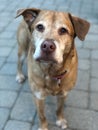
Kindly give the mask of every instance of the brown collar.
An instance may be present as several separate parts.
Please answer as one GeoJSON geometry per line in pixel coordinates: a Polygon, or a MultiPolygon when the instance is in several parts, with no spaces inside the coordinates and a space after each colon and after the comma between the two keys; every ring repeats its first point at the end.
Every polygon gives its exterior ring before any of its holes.
{"type": "Polygon", "coordinates": [[[64,72],[59,75],[56,75],[52,77],[54,80],[59,80],[63,79],[66,74],[67,74],[67,70],[64,71],[64,72]]]}

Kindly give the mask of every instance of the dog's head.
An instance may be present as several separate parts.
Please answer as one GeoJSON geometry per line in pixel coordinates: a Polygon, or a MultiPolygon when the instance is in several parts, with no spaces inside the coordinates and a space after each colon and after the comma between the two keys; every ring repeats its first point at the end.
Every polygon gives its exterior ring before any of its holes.
{"type": "Polygon", "coordinates": [[[77,36],[80,40],[84,40],[87,33],[89,29],[90,24],[86,21],[77,17],[70,15],[72,14],[61,12],[49,11],[37,9],[32,8],[30,9],[24,9],[18,10],[16,18],[17,17],[23,14],[24,19],[28,25],[29,28],[31,33],[32,33],[32,43],[35,49],[33,56],[35,60],[39,61],[43,61],[46,62],[50,61],[58,63],[62,63],[63,61],[63,57],[65,53],[69,53],[74,41],[74,38],[77,36]]]}

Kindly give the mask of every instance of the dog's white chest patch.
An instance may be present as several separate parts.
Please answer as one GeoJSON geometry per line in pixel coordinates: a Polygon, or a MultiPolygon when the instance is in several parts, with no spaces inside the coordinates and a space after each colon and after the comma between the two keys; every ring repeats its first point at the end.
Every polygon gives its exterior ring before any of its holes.
{"type": "Polygon", "coordinates": [[[42,92],[40,92],[36,91],[35,93],[34,91],[34,96],[38,99],[43,100],[45,98],[42,94],[42,92]]]}

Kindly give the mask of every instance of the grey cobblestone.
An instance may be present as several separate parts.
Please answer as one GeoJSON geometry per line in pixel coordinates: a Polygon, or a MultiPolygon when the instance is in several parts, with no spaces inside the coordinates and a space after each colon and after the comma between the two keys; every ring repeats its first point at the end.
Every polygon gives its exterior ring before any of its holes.
{"type": "Polygon", "coordinates": [[[17,57],[18,53],[18,47],[15,47],[12,51],[12,52],[7,59],[7,62],[17,62],[18,56],[17,57]]]}
{"type": "Polygon", "coordinates": [[[22,86],[22,84],[20,84],[16,83],[15,78],[15,76],[11,76],[7,75],[9,76],[0,76],[0,81],[3,81],[1,82],[0,83],[0,91],[3,90],[8,90],[15,91],[19,91],[22,86]]]}
{"type": "Polygon", "coordinates": [[[79,109],[68,107],[67,107],[65,111],[65,116],[69,124],[69,127],[74,129],[78,129],[82,130],[80,129],[86,130],[90,130],[90,128],[92,128],[93,115],[92,111],[87,110],[83,109],[79,109]]]}
{"type": "Polygon", "coordinates": [[[89,71],[85,71],[84,69],[84,71],[80,70],[78,72],[78,77],[75,89],[81,90],[88,91],[89,87],[89,80],[90,74],[89,76],[89,71]]]}
{"type": "Polygon", "coordinates": [[[1,68],[0,73],[0,74],[5,75],[16,75],[16,66],[18,66],[14,63],[7,63],[1,68]]]}
{"type": "Polygon", "coordinates": [[[0,69],[6,60],[6,57],[0,57],[0,69]]]}
{"type": "Polygon", "coordinates": [[[13,37],[15,33],[16,32],[10,32],[12,31],[6,32],[8,31],[4,32],[6,31],[2,32],[2,35],[1,33],[0,38],[7,38],[8,39],[13,38],[13,37]]]}
{"type": "Polygon", "coordinates": [[[97,130],[98,128],[97,121],[98,123],[98,112],[94,112],[93,117],[93,123],[91,128],[89,129],[91,130],[94,129],[92,130],[97,130]]]}
{"type": "Polygon", "coordinates": [[[79,64],[78,68],[84,70],[89,70],[90,68],[90,61],[86,59],[79,59],[79,64]]]}
{"type": "Polygon", "coordinates": [[[92,24],[92,26],[90,28],[89,32],[93,34],[98,34],[98,29],[97,31],[98,25],[96,24],[92,24]]]}
{"type": "Polygon", "coordinates": [[[92,69],[91,74],[93,77],[97,77],[98,79],[98,68],[97,70],[98,65],[98,61],[92,61],[92,65],[91,63],[92,69]]]}
{"type": "Polygon", "coordinates": [[[33,94],[27,93],[22,92],[18,98],[18,99],[13,109],[11,114],[11,118],[14,119],[23,121],[27,121],[32,122],[35,114],[35,108],[33,104],[33,100],[32,95],[33,94]]]}
{"type": "Polygon", "coordinates": [[[15,39],[9,39],[11,40],[5,39],[0,39],[0,46],[5,47],[6,46],[7,47],[11,47],[15,46],[16,42],[15,39]]]}
{"type": "Polygon", "coordinates": [[[7,57],[11,51],[12,48],[8,47],[10,48],[6,47],[0,47],[0,57],[7,57]]]}
{"type": "Polygon", "coordinates": [[[29,85],[28,80],[26,80],[24,86],[23,84],[23,88],[22,91],[27,92],[31,92],[30,86],[29,85]]]}
{"type": "Polygon", "coordinates": [[[31,126],[31,124],[24,122],[12,120],[9,120],[6,125],[4,130],[30,130],[31,126]]]}
{"type": "Polygon", "coordinates": [[[97,49],[98,46],[97,45],[98,39],[97,34],[93,34],[89,33],[89,35],[87,35],[85,43],[86,43],[84,46],[92,49],[95,48],[93,49],[97,49]],[[89,41],[89,45],[91,42],[91,44],[95,44],[93,45],[88,46],[88,44],[87,44],[89,41]],[[86,42],[87,40],[87,43],[86,42]]]}
{"type": "Polygon", "coordinates": [[[77,38],[75,39],[75,43],[77,50],[79,47],[79,49],[83,47],[83,41],[81,41],[77,38]]]}
{"type": "Polygon", "coordinates": [[[93,50],[91,54],[91,58],[95,60],[98,60],[98,50],[93,50]]]}
{"type": "Polygon", "coordinates": [[[9,114],[9,110],[5,108],[0,108],[0,130],[2,130],[3,129],[6,122],[8,118],[9,114]]]}
{"type": "Polygon", "coordinates": [[[17,93],[15,92],[10,91],[6,91],[0,90],[0,107],[4,107],[11,108],[13,105],[17,96],[17,93]]]}
{"type": "Polygon", "coordinates": [[[82,108],[87,108],[88,106],[88,93],[86,92],[76,90],[72,90],[68,95],[66,103],[67,106],[70,106],[82,108]]]}
{"type": "MultiPolygon", "coordinates": [[[[78,57],[84,59],[89,59],[90,57],[90,51],[87,49],[78,49],[78,57]]],[[[84,62],[84,64],[85,64],[85,63],[84,62]]]]}
{"type": "Polygon", "coordinates": [[[84,45],[84,48],[91,49],[98,49],[98,41],[86,41],[84,45]]]}
{"type": "Polygon", "coordinates": [[[98,110],[98,93],[91,93],[90,97],[91,95],[90,99],[91,97],[91,101],[90,108],[94,110],[98,110]]]}
{"type": "Polygon", "coordinates": [[[92,83],[90,85],[91,91],[96,91],[94,92],[98,91],[98,79],[96,78],[92,78],[90,83],[92,83]]]}

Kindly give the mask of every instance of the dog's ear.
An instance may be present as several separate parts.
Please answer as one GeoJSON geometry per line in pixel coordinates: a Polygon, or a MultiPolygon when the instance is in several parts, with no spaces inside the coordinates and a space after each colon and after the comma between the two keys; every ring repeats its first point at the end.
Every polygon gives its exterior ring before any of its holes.
{"type": "Polygon", "coordinates": [[[88,32],[90,25],[90,23],[83,19],[73,16],[70,14],[69,15],[70,19],[73,25],[75,31],[75,35],[79,37],[78,38],[81,40],[84,40],[86,35],[88,32]]]}
{"type": "Polygon", "coordinates": [[[24,19],[26,22],[26,23],[30,24],[31,23],[35,20],[38,15],[40,11],[40,9],[33,8],[30,8],[26,9],[19,9],[17,12],[17,14],[15,18],[20,17],[18,16],[22,15],[24,19]]]}

